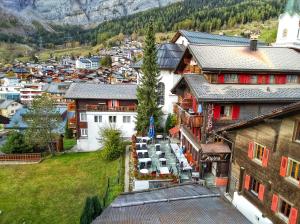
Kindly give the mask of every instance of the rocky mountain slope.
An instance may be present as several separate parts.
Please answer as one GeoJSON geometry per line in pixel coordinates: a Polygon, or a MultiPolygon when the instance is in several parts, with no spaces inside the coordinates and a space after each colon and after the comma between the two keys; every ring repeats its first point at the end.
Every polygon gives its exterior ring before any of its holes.
{"type": "Polygon", "coordinates": [[[27,23],[33,20],[41,21],[49,23],[81,25],[95,25],[107,20],[118,18],[157,7],[162,7],[175,2],[181,1],[183,0],[0,0],[0,8],[4,9],[8,13],[20,18],[27,23]]]}

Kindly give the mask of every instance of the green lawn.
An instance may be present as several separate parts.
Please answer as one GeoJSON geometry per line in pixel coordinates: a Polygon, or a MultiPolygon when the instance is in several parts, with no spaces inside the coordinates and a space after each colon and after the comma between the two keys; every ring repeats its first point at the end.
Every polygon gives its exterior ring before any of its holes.
{"type": "MultiPolygon", "coordinates": [[[[0,224],[27,223],[25,224],[35,223],[52,224],[57,223],[61,224],[68,223],[68,224],[79,223],[79,219],[87,196],[99,195],[103,195],[105,189],[107,177],[118,177],[119,161],[108,162],[102,159],[101,152],[95,152],[93,153],[72,153],[53,157],[45,160],[39,164],[29,165],[0,166],[0,209],[2,212],[0,219],[0,224]]],[[[122,165],[121,186],[113,187],[112,192],[109,196],[110,201],[123,190],[123,179],[124,169],[122,165]]]]}
{"type": "Polygon", "coordinates": [[[69,150],[74,146],[76,145],[76,139],[68,139],[64,138],[63,142],[64,146],[63,144],[64,150],[69,150]]]}

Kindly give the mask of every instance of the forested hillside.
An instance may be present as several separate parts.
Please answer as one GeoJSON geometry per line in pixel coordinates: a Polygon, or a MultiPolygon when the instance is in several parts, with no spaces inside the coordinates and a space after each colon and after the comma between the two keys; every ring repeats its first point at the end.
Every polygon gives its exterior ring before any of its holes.
{"type": "MultiPolygon", "coordinates": [[[[129,35],[133,33],[140,35],[144,35],[145,26],[151,19],[154,23],[156,32],[164,32],[175,31],[179,29],[186,29],[210,32],[227,29],[234,27],[238,24],[245,24],[254,21],[258,21],[262,22],[272,18],[277,18],[283,10],[286,0],[185,0],[185,1],[161,8],[157,8],[115,20],[102,23],[98,27],[88,30],[84,29],[79,26],[51,26],[56,32],[50,33],[37,25],[38,29],[34,34],[26,38],[16,38],[10,40],[17,40],[24,43],[38,44],[44,47],[50,47],[54,45],[62,44],[67,41],[73,40],[82,43],[98,44],[120,33],[129,35]]],[[[9,38],[5,37],[6,42],[9,38]]]]}

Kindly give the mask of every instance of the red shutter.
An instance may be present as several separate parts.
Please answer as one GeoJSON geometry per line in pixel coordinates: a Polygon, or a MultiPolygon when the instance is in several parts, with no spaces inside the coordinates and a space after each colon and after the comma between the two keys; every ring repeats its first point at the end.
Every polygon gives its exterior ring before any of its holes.
{"type": "Polygon", "coordinates": [[[253,159],[254,143],[253,141],[250,141],[248,147],[248,157],[251,159],[253,159]]]}
{"type": "Polygon", "coordinates": [[[272,200],[271,209],[273,212],[277,212],[278,204],[278,196],[275,194],[273,194],[272,200]]]}
{"type": "Polygon", "coordinates": [[[249,75],[245,75],[245,83],[248,84],[251,82],[251,76],[249,75]]]}
{"type": "Polygon", "coordinates": [[[239,80],[240,85],[241,84],[245,84],[245,75],[243,74],[241,74],[238,76],[239,80]]]}
{"type": "Polygon", "coordinates": [[[108,100],[108,108],[112,108],[112,100],[108,100]]]}
{"type": "Polygon", "coordinates": [[[196,113],[197,111],[197,102],[195,97],[192,97],[192,107],[194,112],[196,113]]]}
{"type": "Polygon", "coordinates": [[[115,107],[119,107],[120,105],[120,101],[119,100],[115,100],[115,107]]]}
{"type": "Polygon", "coordinates": [[[219,120],[220,119],[221,107],[220,105],[214,105],[214,118],[215,120],[219,120]]]}
{"type": "Polygon", "coordinates": [[[261,201],[263,201],[265,189],[265,186],[262,184],[259,185],[258,199],[261,201]]]}
{"type": "Polygon", "coordinates": [[[218,83],[222,84],[223,83],[225,82],[224,74],[219,74],[218,77],[218,83]]]}
{"type": "Polygon", "coordinates": [[[266,148],[264,150],[262,161],[262,165],[263,167],[267,167],[268,161],[270,150],[266,148]]]}
{"type": "Polygon", "coordinates": [[[236,120],[239,119],[240,112],[240,108],[239,105],[233,105],[232,114],[232,120],[236,120]]]}
{"type": "Polygon", "coordinates": [[[249,175],[245,175],[244,188],[247,190],[249,190],[250,186],[250,176],[249,175]]]}
{"type": "Polygon", "coordinates": [[[274,76],[275,82],[275,84],[280,84],[280,75],[274,75],[275,77],[274,76]]]}
{"type": "Polygon", "coordinates": [[[287,75],[281,75],[281,79],[280,83],[282,84],[286,84],[287,80],[287,75]]]}
{"type": "Polygon", "coordinates": [[[258,75],[257,83],[259,84],[263,84],[264,82],[264,75],[258,75]]]}
{"type": "Polygon", "coordinates": [[[265,83],[268,84],[270,83],[270,75],[266,75],[266,78],[265,83]]]}
{"type": "Polygon", "coordinates": [[[288,158],[286,157],[282,157],[281,161],[280,174],[281,176],[285,177],[286,175],[287,166],[288,162],[288,158]]]}
{"type": "Polygon", "coordinates": [[[291,210],[289,220],[289,224],[297,224],[297,218],[298,210],[297,209],[293,207],[292,209],[291,207],[291,210]]]}

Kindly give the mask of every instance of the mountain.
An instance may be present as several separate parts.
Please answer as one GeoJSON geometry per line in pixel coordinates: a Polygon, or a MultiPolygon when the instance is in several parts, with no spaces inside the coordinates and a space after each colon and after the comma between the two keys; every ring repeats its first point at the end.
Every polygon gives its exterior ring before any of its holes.
{"type": "Polygon", "coordinates": [[[0,0],[0,8],[6,11],[6,13],[21,19],[27,23],[34,20],[35,21],[44,22],[54,24],[90,25],[98,24],[110,20],[130,15],[150,9],[158,7],[163,7],[176,2],[183,1],[181,0],[105,0],[0,0]]]}

